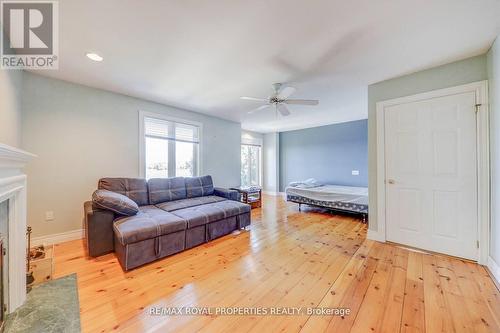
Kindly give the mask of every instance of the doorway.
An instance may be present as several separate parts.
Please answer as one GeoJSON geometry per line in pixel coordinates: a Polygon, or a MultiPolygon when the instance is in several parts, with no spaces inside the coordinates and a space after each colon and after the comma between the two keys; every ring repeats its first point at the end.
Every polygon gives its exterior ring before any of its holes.
{"type": "Polygon", "coordinates": [[[377,103],[378,208],[379,232],[383,231],[385,240],[427,250],[478,261],[486,262],[489,218],[489,182],[487,92],[486,81],[467,85],[439,90],[377,103]]]}

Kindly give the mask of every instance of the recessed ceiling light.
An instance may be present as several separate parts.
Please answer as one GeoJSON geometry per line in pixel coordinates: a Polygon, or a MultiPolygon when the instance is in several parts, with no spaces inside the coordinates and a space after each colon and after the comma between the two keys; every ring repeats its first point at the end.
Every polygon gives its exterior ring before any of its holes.
{"type": "Polygon", "coordinates": [[[86,56],[90,59],[94,61],[101,62],[103,59],[104,58],[99,55],[95,53],[87,53],[86,56]]]}

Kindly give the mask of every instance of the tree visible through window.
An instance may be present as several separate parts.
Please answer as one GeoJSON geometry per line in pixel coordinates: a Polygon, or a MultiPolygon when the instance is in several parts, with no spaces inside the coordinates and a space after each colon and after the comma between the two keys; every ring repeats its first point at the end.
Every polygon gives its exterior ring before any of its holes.
{"type": "Polygon", "coordinates": [[[145,175],[147,179],[153,178],[180,177],[190,177],[198,175],[199,155],[199,127],[192,125],[154,118],[144,117],[145,141],[145,175]]]}
{"type": "Polygon", "coordinates": [[[241,186],[261,186],[261,146],[257,145],[245,144],[241,144],[241,186]]]}

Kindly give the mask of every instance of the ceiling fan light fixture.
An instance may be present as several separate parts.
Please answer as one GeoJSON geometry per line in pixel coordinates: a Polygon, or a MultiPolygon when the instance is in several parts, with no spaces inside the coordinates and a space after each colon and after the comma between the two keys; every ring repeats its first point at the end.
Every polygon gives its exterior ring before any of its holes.
{"type": "Polygon", "coordinates": [[[287,116],[291,114],[286,105],[286,104],[290,104],[306,106],[311,106],[318,105],[319,101],[318,100],[296,99],[290,99],[288,98],[296,92],[296,88],[288,86],[284,87],[281,83],[274,83],[273,87],[275,91],[274,95],[273,95],[268,98],[257,98],[253,97],[241,96],[240,99],[245,100],[262,102],[266,104],[259,107],[248,112],[250,114],[256,111],[262,110],[272,105],[273,105],[277,116],[278,113],[283,116],[287,116]]]}

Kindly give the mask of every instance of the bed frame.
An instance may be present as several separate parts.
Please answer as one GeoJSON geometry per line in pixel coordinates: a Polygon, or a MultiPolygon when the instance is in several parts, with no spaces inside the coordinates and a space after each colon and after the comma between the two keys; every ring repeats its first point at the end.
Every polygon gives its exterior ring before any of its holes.
{"type": "Polygon", "coordinates": [[[287,194],[286,197],[287,201],[297,203],[299,206],[299,211],[301,211],[301,205],[303,204],[327,209],[333,211],[352,214],[361,215],[362,221],[363,223],[367,223],[368,213],[368,205],[363,205],[343,202],[337,201],[322,201],[310,199],[302,196],[287,194]]]}

